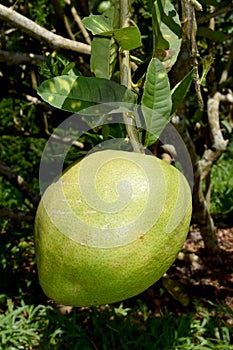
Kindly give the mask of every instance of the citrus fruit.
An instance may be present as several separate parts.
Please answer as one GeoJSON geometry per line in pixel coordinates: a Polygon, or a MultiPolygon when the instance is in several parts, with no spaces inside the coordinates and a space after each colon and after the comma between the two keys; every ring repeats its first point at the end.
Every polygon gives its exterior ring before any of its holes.
{"type": "Polygon", "coordinates": [[[189,228],[192,207],[190,187],[184,175],[174,167],[153,156],[123,151],[103,150],[89,155],[79,162],[67,169],[59,179],[48,187],[43,195],[37,211],[35,222],[35,238],[36,258],[40,283],[46,295],[57,302],[65,305],[84,306],[107,304],[123,300],[136,295],[143,291],[156,282],[166,271],[174,261],[183,244],[189,228]]]}

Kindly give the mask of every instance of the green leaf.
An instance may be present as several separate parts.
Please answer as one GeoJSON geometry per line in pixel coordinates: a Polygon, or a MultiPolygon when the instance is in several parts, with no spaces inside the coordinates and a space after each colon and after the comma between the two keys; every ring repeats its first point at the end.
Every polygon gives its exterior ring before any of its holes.
{"type": "Polygon", "coordinates": [[[41,64],[40,63],[39,70],[40,74],[46,77],[47,78],[51,78],[55,76],[70,74],[76,75],[77,76],[82,74],[75,68],[75,62],[71,62],[60,54],[56,52],[55,56],[54,54],[47,56],[46,60],[41,64]]]}
{"type": "Polygon", "coordinates": [[[83,23],[87,29],[91,31],[93,35],[99,35],[103,36],[112,37],[112,35],[119,45],[123,50],[132,50],[142,45],[141,40],[141,35],[137,25],[124,28],[115,29],[114,25],[115,19],[114,15],[116,10],[113,8],[107,11],[102,15],[91,15],[83,19],[83,23]]]}
{"type": "Polygon", "coordinates": [[[102,15],[91,15],[82,19],[82,21],[84,25],[93,35],[99,34],[113,30],[112,19],[106,16],[102,15]]]}
{"type": "Polygon", "coordinates": [[[214,62],[214,57],[211,55],[201,58],[202,64],[202,74],[200,79],[200,83],[202,86],[206,86],[207,82],[206,81],[206,77],[214,62]]]}
{"type": "Polygon", "coordinates": [[[162,280],[163,287],[172,295],[172,297],[178,301],[185,307],[190,303],[190,299],[186,289],[184,285],[179,282],[176,281],[166,277],[163,277],[162,280]]]}
{"type": "Polygon", "coordinates": [[[229,36],[221,31],[214,31],[209,28],[205,27],[198,27],[197,31],[197,35],[215,42],[220,43],[228,39],[229,36]]]}
{"type": "Polygon", "coordinates": [[[167,73],[162,63],[157,59],[153,58],[148,66],[142,99],[142,110],[144,117],[146,125],[146,129],[148,133],[152,134],[146,142],[146,146],[148,146],[154,142],[159,136],[168,122],[169,122],[171,109],[172,105],[170,89],[167,73]]]}
{"type": "Polygon", "coordinates": [[[54,107],[69,111],[74,113],[94,105],[113,102],[123,102],[136,103],[136,95],[124,86],[120,85],[113,81],[105,79],[89,77],[59,76],[45,81],[39,86],[38,91],[40,97],[54,107]]]}
{"type": "Polygon", "coordinates": [[[141,40],[141,36],[138,27],[134,26],[130,26],[125,28],[117,29],[103,33],[100,33],[100,35],[107,36],[114,36],[115,39],[123,50],[132,50],[142,45],[141,40]]]}
{"type": "Polygon", "coordinates": [[[160,34],[155,44],[156,44],[154,48],[153,56],[159,59],[164,62],[164,66],[165,66],[168,72],[176,61],[180,50],[181,44],[181,36],[182,34],[181,25],[178,14],[174,6],[170,1],[166,0],[163,14],[160,13],[161,19],[160,34]]]}
{"type": "Polygon", "coordinates": [[[108,37],[114,37],[114,38],[122,49],[125,50],[132,50],[142,45],[140,32],[138,28],[139,27],[133,26],[132,26],[124,28],[111,30],[109,31],[98,33],[98,35],[108,37]]]}
{"type": "Polygon", "coordinates": [[[189,90],[191,84],[193,80],[194,71],[192,70],[173,88],[171,92],[172,94],[172,107],[171,114],[173,114],[178,108],[182,102],[184,98],[189,90]]]}
{"type": "Polygon", "coordinates": [[[222,126],[223,124],[229,134],[232,132],[232,127],[228,120],[222,120],[221,122],[222,126]]]}
{"type": "Polygon", "coordinates": [[[95,75],[97,77],[108,79],[110,79],[114,70],[115,65],[116,63],[118,52],[118,47],[115,42],[114,38],[96,37],[94,37],[92,42],[91,49],[91,61],[90,59],[91,70],[95,75]]]}
{"type": "Polygon", "coordinates": [[[154,37],[154,43],[155,47],[157,47],[158,41],[162,39],[162,35],[160,30],[161,24],[161,19],[164,12],[165,0],[156,0],[153,5],[152,8],[152,25],[154,37]]]}

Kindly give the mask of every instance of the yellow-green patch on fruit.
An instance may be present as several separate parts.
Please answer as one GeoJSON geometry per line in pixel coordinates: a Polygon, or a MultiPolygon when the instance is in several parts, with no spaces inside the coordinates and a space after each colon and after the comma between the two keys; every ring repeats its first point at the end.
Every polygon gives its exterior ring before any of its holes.
{"type": "Polygon", "coordinates": [[[192,207],[191,192],[184,175],[172,166],[155,157],[129,152],[107,150],[91,154],[71,167],[54,183],[47,188],[38,207],[35,223],[35,238],[36,256],[39,278],[42,288],[47,296],[64,305],[85,306],[107,304],[126,299],[138,294],[156,282],[166,271],[174,261],[183,244],[189,228],[192,207]]]}

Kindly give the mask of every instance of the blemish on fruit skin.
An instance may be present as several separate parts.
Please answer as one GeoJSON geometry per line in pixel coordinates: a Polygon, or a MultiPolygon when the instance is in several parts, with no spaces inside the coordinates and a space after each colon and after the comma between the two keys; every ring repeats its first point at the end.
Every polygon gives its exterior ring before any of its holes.
{"type": "Polygon", "coordinates": [[[80,285],[76,285],[76,286],[72,288],[72,292],[75,293],[81,290],[81,286],[80,285]]]}

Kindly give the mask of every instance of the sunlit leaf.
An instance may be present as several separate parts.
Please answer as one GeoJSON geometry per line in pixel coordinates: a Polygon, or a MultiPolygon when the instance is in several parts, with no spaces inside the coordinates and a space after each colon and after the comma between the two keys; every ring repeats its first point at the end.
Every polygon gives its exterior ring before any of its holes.
{"type": "Polygon", "coordinates": [[[152,25],[154,37],[154,46],[157,47],[159,39],[161,40],[162,38],[162,34],[160,29],[161,25],[161,19],[163,15],[164,12],[165,0],[155,0],[152,7],[152,25]]]}
{"type": "Polygon", "coordinates": [[[176,61],[180,50],[181,44],[181,37],[182,33],[180,19],[179,21],[179,16],[174,6],[170,1],[166,1],[164,9],[160,4],[159,10],[160,8],[160,12],[159,16],[162,18],[158,21],[157,19],[157,27],[160,23],[158,38],[155,38],[154,49],[153,56],[164,62],[164,66],[165,66],[168,72],[176,61]]]}
{"type": "Polygon", "coordinates": [[[109,37],[114,37],[114,38],[123,50],[132,50],[142,45],[141,40],[141,35],[139,30],[136,25],[118,29],[119,28],[115,28],[114,8],[107,11],[102,15],[91,15],[83,19],[83,23],[87,29],[91,31],[93,35],[99,35],[109,37]]]}
{"type": "Polygon", "coordinates": [[[95,75],[97,77],[108,79],[110,79],[112,75],[115,65],[117,59],[118,51],[118,47],[115,42],[114,38],[96,37],[94,37],[92,42],[91,51],[91,61],[90,59],[91,70],[95,75]]]}
{"type": "Polygon", "coordinates": [[[229,122],[228,120],[222,120],[221,122],[222,126],[223,124],[229,134],[231,133],[233,128],[232,127],[232,126],[229,122]]]}
{"type": "Polygon", "coordinates": [[[158,59],[154,58],[151,61],[148,67],[142,100],[142,110],[145,120],[146,125],[146,129],[148,133],[152,134],[146,142],[146,146],[152,144],[159,136],[168,122],[170,118],[170,114],[172,105],[170,89],[167,73],[162,63],[158,59]]]}
{"type": "Polygon", "coordinates": [[[214,62],[214,57],[211,55],[201,58],[202,66],[202,73],[200,79],[200,83],[203,87],[204,86],[207,84],[206,81],[206,77],[214,62]]]}
{"type": "Polygon", "coordinates": [[[72,112],[76,112],[97,104],[102,104],[110,102],[123,102],[136,103],[136,95],[124,86],[110,80],[98,78],[79,76],[81,77],[67,76],[59,76],[45,81],[38,87],[38,93],[44,101],[57,108],[72,112]]]}
{"type": "Polygon", "coordinates": [[[194,74],[193,70],[192,70],[173,88],[171,92],[172,94],[172,107],[171,114],[173,114],[178,108],[182,102],[184,98],[189,90],[191,84],[193,80],[193,76],[194,74]]]}
{"type": "Polygon", "coordinates": [[[112,22],[111,18],[107,17],[103,15],[90,15],[90,16],[83,18],[83,20],[82,21],[86,28],[94,35],[95,35],[110,31],[113,29],[112,22]]]}
{"type": "Polygon", "coordinates": [[[99,34],[105,36],[111,36],[113,35],[115,39],[123,50],[132,50],[142,45],[141,40],[141,36],[138,27],[134,26],[118,29],[115,29],[111,31],[99,34]]]}

